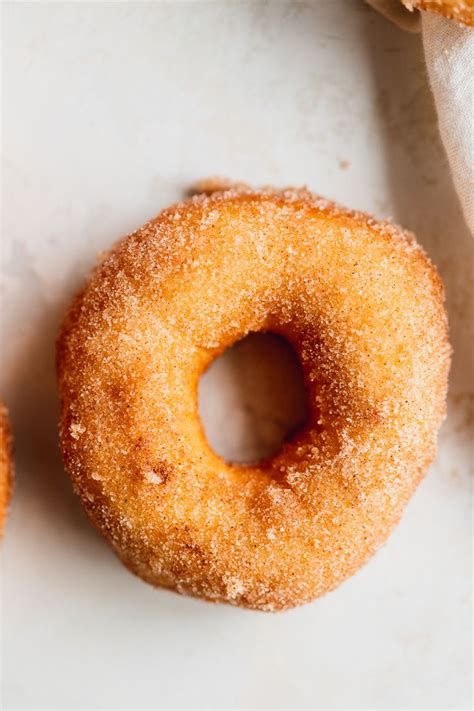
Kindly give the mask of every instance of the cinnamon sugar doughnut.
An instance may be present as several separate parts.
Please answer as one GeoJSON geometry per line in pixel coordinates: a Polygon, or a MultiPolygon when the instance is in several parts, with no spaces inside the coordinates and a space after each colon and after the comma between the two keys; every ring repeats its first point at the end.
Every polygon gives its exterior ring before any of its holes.
{"type": "Polygon", "coordinates": [[[470,26],[474,26],[474,0],[402,0],[403,4],[410,10],[416,9],[430,11],[439,14],[463,24],[470,26]]]}
{"type": "Polygon", "coordinates": [[[4,405],[0,401],[0,537],[2,537],[4,528],[8,505],[10,499],[12,484],[11,442],[11,437],[7,411],[4,405]]]}
{"type": "Polygon", "coordinates": [[[59,337],[57,359],[61,402],[61,443],[66,465],[87,513],[128,568],[148,582],[183,593],[260,610],[280,610],[311,601],[352,575],[386,539],[435,454],[437,429],[443,419],[450,354],[442,284],[433,265],[409,233],[364,214],[348,211],[304,190],[256,191],[243,188],[200,196],[166,210],[117,245],[101,263],[69,309],[59,337]],[[287,339],[299,355],[307,387],[310,413],[306,425],[275,456],[254,466],[238,466],[224,462],[208,446],[198,415],[197,388],[201,374],[221,352],[250,332],[272,332],[287,339]]]}

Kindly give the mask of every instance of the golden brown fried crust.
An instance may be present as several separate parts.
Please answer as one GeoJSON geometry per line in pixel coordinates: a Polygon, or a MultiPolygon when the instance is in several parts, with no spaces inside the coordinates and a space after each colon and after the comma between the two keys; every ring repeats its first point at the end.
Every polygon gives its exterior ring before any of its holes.
{"type": "Polygon", "coordinates": [[[358,569],[386,539],[435,454],[437,430],[443,418],[450,356],[443,288],[435,268],[409,233],[364,214],[348,211],[305,190],[258,191],[242,188],[197,197],[168,209],[116,246],[97,268],[66,314],[58,342],[57,361],[62,410],[61,441],[65,463],[88,514],[129,569],[149,582],[192,595],[261,610],[280,610],[307,602],[329,591],[358,569]],[[225,348],[255,330],[280,334],[294,346],[302,363],[311,411],[306,427],[275,456],[257,466],[232,466],[211,452],[198,416],[197,387],[201,374],[225,348]]]}
{"type": "Polygon", "coordinates": [[[13,475],[12,460],[11,433],[8,418],[8,414],[4,405],[0,401],[0,537],[2,537],[3,533],[9,500],[11,495],[13,475]]]}
{"type": "Polygon", "coordinates": [[[416,9],[430,11],[439,14],[463,24],[470,26],[474,26],[474,0],[402,0],[403,4],[410,10],[416,9]]]}

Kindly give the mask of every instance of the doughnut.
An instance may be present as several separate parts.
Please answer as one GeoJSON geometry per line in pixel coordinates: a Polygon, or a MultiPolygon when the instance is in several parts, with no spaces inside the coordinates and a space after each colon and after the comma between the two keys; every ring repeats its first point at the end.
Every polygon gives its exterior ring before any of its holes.
{"type": "Polygon", "coordinates": [[[415,9],[429,11],[439,14],[463,24],[470,26],[474,26],[474,0],[402,0],[403,3],[410,11],[415,9]]]}
{"type": "Polygon", "coordinates": [[[0,537],[2,537],[7,513],[8,504],[11,496],[12,480],[11,441],[10,429],[6,407],[0,401],[0,537]]]}
{"type": "Polygon", "coordinates": [[[147,582],[193,596],[259,610],[276,611],[307,603],[332,589],[357,570],[383,544],[435,455],[437,431],[444,416],[450,354],[443,286],[434,266],[409,232],[365,214],[350,211],[305,190],[253,190],[243,186],[193,197],[166,210],[116,245],[100,263],[66,313],[57,342],[57,367],[61,407],[60,438],[66,469],[90,519],[105,536],[125,566],[147,582]],[[199,377],[226,348],[254,332],[268,332],[288,340],[300,360],[308,398],[306,422],[273,457],[245,466],[226,462],[211,450],[200,422],[197,398],[199,377]]]}

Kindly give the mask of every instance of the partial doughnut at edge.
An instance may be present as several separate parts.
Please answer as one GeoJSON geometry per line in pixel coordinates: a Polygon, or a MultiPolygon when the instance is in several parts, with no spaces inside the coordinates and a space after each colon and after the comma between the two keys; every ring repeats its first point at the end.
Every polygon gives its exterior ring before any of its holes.
{"type": "Polygon", "coordinates": [[[410,10],[418,9],[433,12],[444,16],[449,19],[451,19],[468,26],[474,26],[474,0],[402,0],[403,4],[410,10]]]}
{"type": "Polygon", "coordinates": [[[1,401],[0,403],[0,539],[3,535],[8,506],[11,495],[13,480],[12,453],[12,439],[7,410],[1,401]]]}

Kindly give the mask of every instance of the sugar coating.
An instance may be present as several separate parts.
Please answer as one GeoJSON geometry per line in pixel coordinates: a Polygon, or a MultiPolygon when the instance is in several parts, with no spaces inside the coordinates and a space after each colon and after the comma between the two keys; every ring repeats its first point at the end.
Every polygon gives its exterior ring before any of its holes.
{"type": "Polygon", "coordinates": [[[159,484],[163,482],[163,480],[162,476],[157,474],[152,470],[150,471],[145,472],[144,476],[146,480],[150,483],[155,484],[159,484]]]}
{"type": "Polygon", "coordinates": [[[390,223],[342,208],[305,190],[254,190],[242,185],[217,192],[217,181],[202,194],[169,208],[114,247],[94,272],[67,312],[58,341],[57,362],[62,409],[61,441],[65,462],[87,513],[129,569],[149,582],[210,600],[271,611],[306,603],[330,590],[356,571],[386,539],[435,454],[437,431],[444,415],[450,354],[442,284],[433,266],[411,234],[390,223]],[[306,425],[278,454],[256,466],[243,467],[226,463],[209,448],[198,415],[197,388],[200,375],[221,352],[250,332],[278,333],[290,342],[300,358],[307,388],[310,414],[306,425]]]}
{"type": "Polygon", "coordinates": [[[75,423],[70,424],[70,432],[71,436],[75,439],[77,439],[84,433],[86,429],[83,425],[75,423]]]}
{"type": "Polygon", "coordinates": [[[3,403],[0,400],[0,536],[2,538],[8,506],[10,500],[13,481],[12,450],[11,441],[11,433],[7,410],[3,403]]]}

